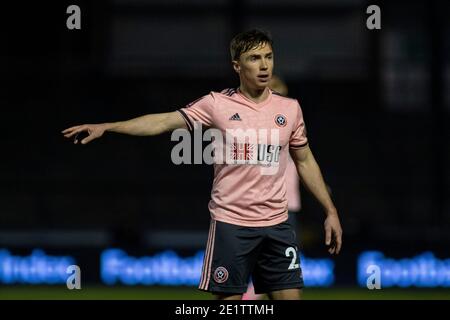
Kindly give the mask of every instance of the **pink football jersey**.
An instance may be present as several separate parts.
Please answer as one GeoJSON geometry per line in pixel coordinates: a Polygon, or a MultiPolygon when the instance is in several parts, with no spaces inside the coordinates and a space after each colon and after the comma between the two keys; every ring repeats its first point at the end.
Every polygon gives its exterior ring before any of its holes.
{"type": "Polygon", "coordinates": [[[288,157],[288,161],[286,170],[285,175],[287,191],[287,195],[288,207],[289,211],[296,212],[300,211],[301,207],[301,201],[300,192],[299,179],[294,161],[289,155],[288,157]]]}
{"type": "Polygon", "coordinates": [[[284,97],[269,90],[269,95],[264,101],[257,103],[244,96],[238,89],[227,89],[219,93],[213,92],[201,98],[178,110],[185,120],[188,127],[192,130],[198,122],[203,126],[220,130],[224,136],[223,147],[226,161],[214,163],[214,179],[209,206],[212,219],[241,226],[260,227],[274,225],[286,221],[288,208],[285,176],[288,159],[289,149],[301,148],[307,144],[306,130],[301,109],[297,100],[284,97]],[[233,136],[240,129],[249,132],[257,132],[256,140],[238,140],[239,133],[235,139],[225,140],[226,135],[233,136]]]}

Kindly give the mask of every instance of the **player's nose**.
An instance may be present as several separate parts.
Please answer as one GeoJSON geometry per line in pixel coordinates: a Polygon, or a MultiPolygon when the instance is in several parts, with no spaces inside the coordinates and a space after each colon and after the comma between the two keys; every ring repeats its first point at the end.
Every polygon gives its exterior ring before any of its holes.
{"type": "Polygon", "coordinates": [[[264,59],[263,58],[260,66],[261,71],[262,70],[267,70],[268,68],[268,64],[266,60],[264,59]]]}

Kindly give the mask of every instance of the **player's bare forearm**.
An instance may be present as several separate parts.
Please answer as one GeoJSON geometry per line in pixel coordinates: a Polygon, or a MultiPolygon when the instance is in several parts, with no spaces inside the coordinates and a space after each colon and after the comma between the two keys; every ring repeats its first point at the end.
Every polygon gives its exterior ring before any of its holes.
{"type": "Polygon", "coordinates": [[[188,128],[183,118],[179,112],[169,112],[171,113],[149,114],[125,121],[109,123],[79,125],[66,129],[62,132],[66,138],[73,138],[76,145],[78,142],[78,135],[84,132],[88,134],[88,136],[82,139],[80,143],[85,144],[93,140],[101,137],[106,131],[124,134],[138,136],[152,136],[160,134],[180,128],[188,128]]]}
{"type": "Polygon", "coordinates": [[[172,113],[150,114],[138,117],[130,120],[111,123],[105,123],[105,131],[107,131],[137,136],[152,136],[157,135],[179,128],[186,128],[185,122],[177,111],[172,113]]]}
{"type": "Polygon", "coordinates": [[[329,194],[325,183],[318,165],[308,145],[299,149],[291,150],[291,155],[295,163],[299,175],[302,181],[324,208],[327,215],[324,223],[325,235],[325,243],[328,247],[329,254],[337,254],[340,252],[342,244],[342,234],[343,234],[338,214],[329,194]]]}
{"type": "Polygon", "coordinates": [[[307,188],[314,196],[323,207],[327,215],[337,213],[336,209],[331,199],[319,167],[308,145],[304,147],[296,150],[290,150],[293,159],[296,165],[297,171],[302,181],[307,188]]]}

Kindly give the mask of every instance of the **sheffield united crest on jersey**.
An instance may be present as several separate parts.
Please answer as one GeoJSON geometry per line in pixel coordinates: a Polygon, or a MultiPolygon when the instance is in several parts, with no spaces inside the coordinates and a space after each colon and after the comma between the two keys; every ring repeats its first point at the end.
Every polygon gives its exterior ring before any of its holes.
{"type": "Polygon", "coordinates": [[[217,283],[224,283],[228,278],[228,272],[226,268],[222,267],[218,267],[214,272],[214,281],[217,283]]]}
{"type": "Polygon", "coordinates": [[[276,114],[275,120],[275,124],[276,122],[277,126],[282,127],[286,126],[287,122],[286,117],[284,115],[280,114],[278,114],[277,116],[276,114]]]}

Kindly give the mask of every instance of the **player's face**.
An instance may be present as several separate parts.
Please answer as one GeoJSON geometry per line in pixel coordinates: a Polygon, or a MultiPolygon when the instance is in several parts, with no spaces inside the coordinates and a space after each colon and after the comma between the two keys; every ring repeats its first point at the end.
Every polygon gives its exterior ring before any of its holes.
{"type": "Polygon", "coordinates": [[[233,61],[234,70],[239,73],[241,82],[248,87],[255,89],[263,89],[268,86],[272,76],[273,67],[274,65],[272,47],[268,44],[263,44],[263,45],[252,49],[242,54],[241,55],[238,61],[233,61]]]}

